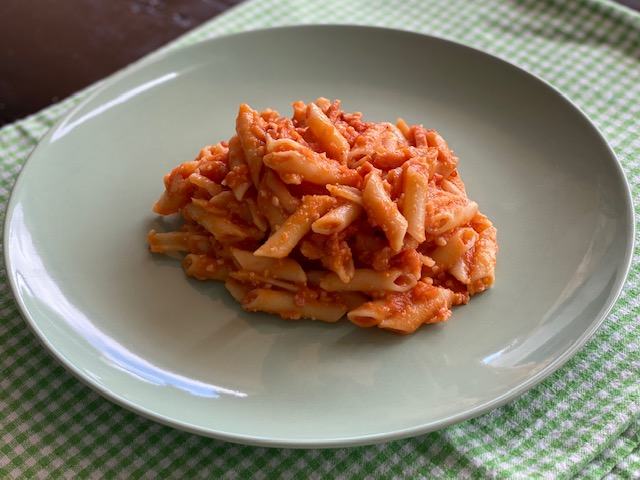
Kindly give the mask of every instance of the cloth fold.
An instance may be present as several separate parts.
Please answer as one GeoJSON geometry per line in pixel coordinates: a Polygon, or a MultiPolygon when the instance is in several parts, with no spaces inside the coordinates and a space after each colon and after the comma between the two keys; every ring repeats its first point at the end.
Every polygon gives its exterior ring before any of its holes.
{"type": "MultiPolygon", "coordinates": [[[[152,422],[107,401],[55,363],[23,321],[12,298],[4,265],[0,271],[0,476],[4,478],[85,477],[100,475],[117,478],[157,477],[218,478],[486,478],[640,478],[640,244],[637,227],[635,253],[631,270],[620,298],[595,336],[560,370],[516,400],[479,417],[439,431],[414,438],[365,447],[318,450],[271,449],[238,445],[193,435],[152,422]]],[[[409,30],[446,38],[491,53],[523,68],[552,84],[587,114],[608,140],[624,169],[633,194],[637,220],[640,211],[640,15],[607,1],[501,0],[479,2],[419,0],[401,2],[353,0],[349,1],[250,0],[215,18],[142,60],[209,38],[246,30],[296,24],[329,23],[370,25],[409,30]]],[[[29,153],[50,127],[70,109],[104,83],[106,79],[49,108],[0,130],[0,217],[3,221],[10,191],[29,153]]],[[[423,58],[406,61],[428,61],[427,51],[423,58]]]]}

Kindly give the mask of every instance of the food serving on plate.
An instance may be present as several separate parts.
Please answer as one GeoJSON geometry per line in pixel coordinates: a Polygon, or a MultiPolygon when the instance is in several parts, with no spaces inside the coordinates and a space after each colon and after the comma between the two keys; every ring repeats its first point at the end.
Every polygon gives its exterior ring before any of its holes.
{"type": "Polygon", "coordinates": [[[152,208],[160,215],[181,214],[185,222],[178,232],[149,232],[147,239],[152,252],[168,254],[184,253],[183,266],[186,274],[201,280],[220,280],[245,310],[270,312],[287,319],[311,318],[333,323],[345,316],[358,327],[376,326],[399,333],[411,333],[423,324],[446,321],[455,305],[466,304],[471,296],[490,287],[494,282],[497,248],[495,227],[468,196],[456,167],[458,160],[438,132],[398,120],[395,124],[366,122],[360,113],[346,113],[339,102],[320,98],[313,103],[294,102],[292,118],[281,117],[275,110],[256,111],[243,103],[236,118],[236,134],[230,139],[202,149],[194,160],[180,164],[164,177],[165,190],[152,208]]]}

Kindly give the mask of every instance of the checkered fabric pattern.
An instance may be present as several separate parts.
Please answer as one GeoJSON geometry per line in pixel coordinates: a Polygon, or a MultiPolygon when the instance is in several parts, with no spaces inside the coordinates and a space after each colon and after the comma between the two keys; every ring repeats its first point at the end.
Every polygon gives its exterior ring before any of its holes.
{"type": "MultiPolygon", "coordinates": [[[[629,278],[615,307],[591,341],[560,370],[520,398],[479,417],[430,434],[374,446],[321,450],[253,448],[201,437],[154,423],[105,400],[55,363],[22,320],[12,298],[3,268],[0,273],[0,478],[167,478],[547,478],[640,478],[640,239],[637,245],[629,278]]],[[[207,23],[162,49],[174,49],[208,38],[240,31],[283,25],[320,23],[363,24],[410,30],[447,38],[499,56],[547,80],[577,104],[603,132],[622,164],[634,196],[636,219],[640,218],[640,15],[607,1],[591,0],[448,0],[407,0],[400,2],[377,0],[250,0],[207,23]]],[[[93,86],[35,115],[0,129],[0,217],[4,217],[9,192],[30,151],[52,124],[97,86],[93,86]]]]}

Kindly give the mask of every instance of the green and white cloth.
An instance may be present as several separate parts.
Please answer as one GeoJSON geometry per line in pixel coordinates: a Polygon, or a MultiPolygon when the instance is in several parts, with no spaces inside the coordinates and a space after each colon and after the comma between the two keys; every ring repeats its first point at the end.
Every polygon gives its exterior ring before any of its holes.
{"type": "MultiPolygon", "coordinates": [[[[79,381],[53,360],[20,317],[9,289],[4,268],[0,272],[0,478],[206,478],[604,478],[640,478],[640,240],[636,239],[636,249],[630,274],[619,301],[592,340],[559,371],[515,401],[479,417],[430,434],[374,446],[320,450],[271,449],[237,445],[186,433],[152,422],[111,403],[79,381]]],[[[610,2],[597,0],[468,0],[348,0],[250,0],[214,19],[167,46],[170,50],[211,37],[252,29],[295,24],[328,23],[373,25],[416,31],[445,38],[480,49],[510,61],[550,82],[580,107],[601,130],[619,158],[633,191],[636,219],[640,219],[640,15],[610,2]]],[[[10,191],[27,156],[49,127],[98,85],[93,86],[35,115],[0,129],[0,216],[2,221],[10,191]]]]}

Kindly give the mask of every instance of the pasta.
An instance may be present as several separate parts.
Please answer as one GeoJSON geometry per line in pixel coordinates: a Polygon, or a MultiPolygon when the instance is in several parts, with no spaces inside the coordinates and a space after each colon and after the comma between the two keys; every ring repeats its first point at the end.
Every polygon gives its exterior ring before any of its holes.
{"type": "Polygon", "coordinates": [[[423,325],[448,320],[454,306],[468,303],[470,297],[494,285],[497,250],[496,228],[468,196],[457,170],[458,159],[438,132],[399,119],[396,124],[367,122],[360,113],[343,112],[340,102],[321,98],[312,103],[294,102],[292,118],[281,117],[275,110],[257,111],[242,103],[236,121],[236,133],[228,140],[203,148],[194,159],[180,164],[164,177],[165,189],[152,208],[159,215],[180,214],[184,221],[179,231],[149,232],[146,238],[152,253],[182,256],[184,273],[197,279],[224,281],[229,294],[249,312],[262,311],[295,320],[303,317],[332,323],[344,318],[361,327],[376,327],[408,335],[423,325]]]}

